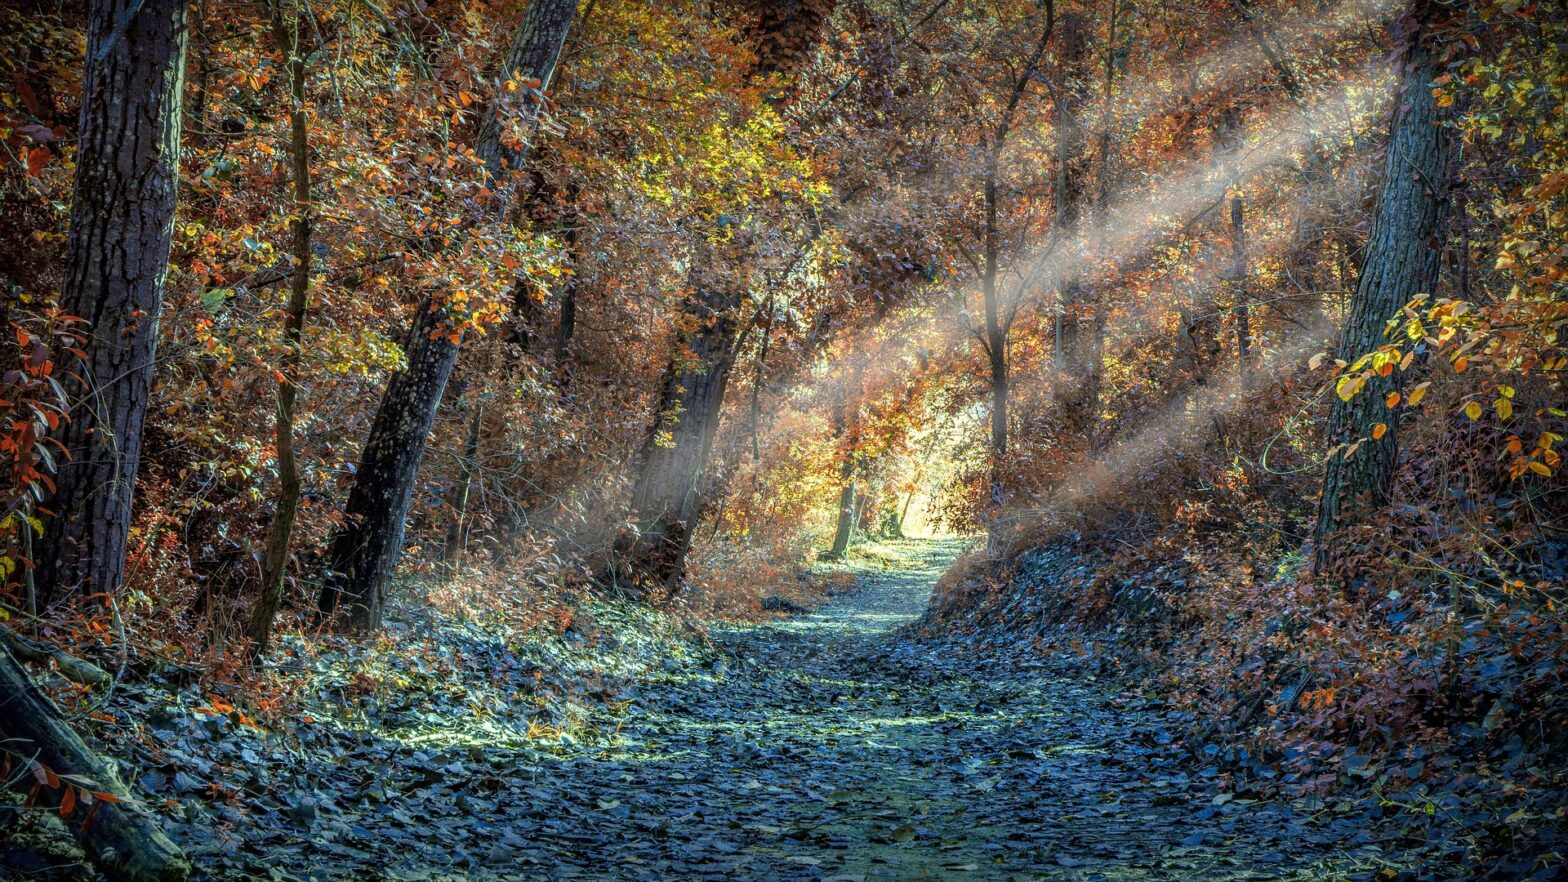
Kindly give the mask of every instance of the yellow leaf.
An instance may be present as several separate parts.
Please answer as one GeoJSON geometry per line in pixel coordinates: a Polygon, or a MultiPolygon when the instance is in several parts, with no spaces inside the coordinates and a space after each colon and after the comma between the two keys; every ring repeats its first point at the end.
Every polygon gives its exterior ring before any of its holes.
{"type": "Polygon", "coordinates": [[[1378,423],[1372,428],[1371,436],[1373,440],[1381,440],[1386,434],[1388,430],[1388,427],[1386,423],[1378,423]]]}
{"type": "Polygon", "coordinates": [[[1532,461],[1527,465],[1531,471],[1544,477],[1550,477],[1553,471],[1545,463],[1538,461],[1532,461]]]}
{"type": "Polygon", "coordinates": [[[1336,392],[1343,401],[1350,401],[1360,390],[1364,386],[1365,380],[1363,376],[1356,375],[1341,378],[1336,385],[1336,392]]]}
{"type": "Polygon", "coordinates": [[[1424,397],[1427,391],[1430,386],[1430,382],[1424,382],[1414,387],[1407,402],[1408,407],[1416,407],[1424,397]]]}
{"type": "Polygon", "coordinates": [[[1483,409],[1479,402],[1472,401],[1465,406],[1464,411],[1467,416],[1472,420],[1478,420],[1482,414],[1483,409]]]}
{"type": "Polygon", "coordinates": [[[1494,407],[1498,415],[1501,419],[1506,420],[1511,417],[1513,408],[1512,402],[1506,398],[1499,398],[1494,401],[1494,407]]]}

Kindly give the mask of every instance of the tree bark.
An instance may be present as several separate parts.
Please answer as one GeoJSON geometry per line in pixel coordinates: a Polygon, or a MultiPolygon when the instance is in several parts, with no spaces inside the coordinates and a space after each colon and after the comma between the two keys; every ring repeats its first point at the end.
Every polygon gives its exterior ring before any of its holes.
{"type": "Polygon", "coordinates": [[[176,207],[186,11],[185,0],[94,0],[88,5],[87,46],[67,268],[60,303],[63,312],[89,322],[84,363],[63,377],[72,415],[55,436],[70,455],[59,466],[54,491],[42,506],[56,516],[35,550],[41,602],[70,594],[117,593],[124,574],[134,485],[140,461],[143,428],[153,376],[158,322],[176,207]]]}
{"type": "Polygon", "coordinates": [[[530,152],[527,142],[509,139],[505,118],[509,112],[517,115],[526,138],[530,136],[542,108],[539,98],[549,87],[556,72],[560,56],[577,11],[577,0],[531,0],[518,27],[502,68],[502,77],[517,85],[516,93],[505,92],[488,105],[479,130],[476,153],[485,163],[493,180],[502,185],[504,194],[511,173],[522,169],[530,152]],[[517,94],[522,96],[519,106],[509,106],[504,95],[517,94]],[[528,80],[538,80],[537,85],[530,84],[528,80]]]}
{"type": "Polygon", "coordinates": [[[417,473],[444,390],[459,352],[446,310],[429,298],[418,309],[406,349],[407,367],[393,375],[376,415],[362,454],[345,512],[348,521],[334,537],[328,553],[328,570],[318,604],[322,617],[329,620],[337,616],[351,630],[362,632],[379,628],[387,583],[401,553],[406,519],[412,501],[417,473]]]}
{"type": "Polygon", "coordinates": [[[990,423],[990,468],[988,493],[993,545],[998,538],[995,531],[1000,522],[1005,496],[1003,481],[1008,443],[1008,404],[1009,390],[1007,350],[1011,316],[1004,317],[998,286],[1001,234],[998,215],[1000,164],[1003,151],[1014,128],[1015,117],[1050,39],[1055,24],[1054,3],[1047,1],[1045,21],[1039,37],[1018,78],[1012,82],[1007,101],[994,129],[986,139],[986,161],[982,183],[984,208],[981,276],[985,324],[985,347],[988,359],[991,406],[990,423]]]}
{"type": "Polygon", "coordinates": [[[306,105],[305,56],[299,43],[299,23],[296,17],[292,32],[283,17],[280,0],[270,0],[267,4],[275,41],[285,56],[291,103],[289,145],[293,169],[293,267],[285,330],[284,349],[278,368],[275,431],[279,479],[274,516],[269,529],[261,578],[261,591],[248,623],[252,659],[264,654],[269,647],[274,619],[283,601],[292,533],[300,504],[302,488],[294,445],[294,419],[305,317],[308,308],[313,225],[308,120],[306,105]]]}
{"type": "Polygon", "coordinates": [[[982,280],[991,405],[990,424],[990,470],[988,491],[990,512],[993,520],[1000,516],[1004,496],[1003,474],[1008,444],[1008,395],[1007,332],[1002,319],[997,275],[999,270],[998,189],[999,163],[1003,142],[999,139],[988,154],[984,187],[984,231],[982,280]]]}
{"type": "Polygon", "coordinates": [[[634,527],[623,532],[615,544],[608,574],[609,583],[645,599],[657,592],[671,594],[678,591],[701,506],[703,481],[717,431],[723,399],[736,357],[738,297],[728,291],[699,285],[685,300],[682,311],[698,325],[684,352],[672,358],[663,380],[653,424],[641,447],[629,514],[634,527]]]}
{"type": "Polygon", "coordinates": [[[833,408],[831,420],[835,441],[839,448],[841,486],[838,501],[835,534],[828,556],[832,559],[843,559],[852,541],[856,522],[857,504],[857,464],[859,444],[858,424],[859,420],[858,407],[861,373],[858,365],[853,371],[854,394],[846,394],[833,408]]]}
{"type": "Polygon", "coordinates": [[[1245,386],[1251,384],[1254,357],[1249,300],[1247,247],[1245,237],[1243,197],[1238,192],[1230,198],[1230,215],[1232,247],[1232,258],[1230,272],[1230,285],[1235,313],[1238,360],[1238,370],[1245,386]]]}
{"type": "Polygon", "coordinates": [[[0,765],[10,770],[0,769],[0,780],[14,781],[16,789],[26,794],[36,786],[35,806],[59,814],[89,857],[108,879],[126,882],[179,882],[187,877],[191,866],[179,848],[164,834],[157,820],[142,806],[118,776],[112,763],[95,755],[61,717],[54,705],[37,689],[4,642],[0,640],[0,696],[4,696],[4,712],[0,714],[0,765]]]}
{"type": "MultiPolygon", "coordinates": [[[[1404,54],[1403,79],[1392,121],[1382,183],[1363,266],[1339,344],[1339,357],[1351,363],[1383,343],[1385,323],[1418,293],[1432,293],[1439,280],[1447,196],[1444,190],[1453,144],[1431,90],[1441,62],[1429,34],[1438,11],[1434,2],[1419,0],[1406,23],[1411,34],[1404,54]]],[[[1314,571],[1322,573],[1333,558],[1331,543],[1337,530],[1362,518],[1386,503],[1398,460],[1398,414],[1385,400],[1401,387],[1398,370],[1385,377],[1376,376],[1348,402],[1335,397],[1328,429],[1328,443],[1340,448],[1328,459],[1316,529],[1314,571]],[[1361,442],[1354,455],[1347,458],[1341,446],[1361,442]],[[1379,423],[1387,427],[1380,440],[1369,437],[1379,423]]]]}
{"type": "MultiPolygon", "coordinates": [[[[1060,62],[1058,96],[1054,119],[1056,177],[1053,227],[1058,238],[1068,246],[1068,261],[1080,259],[1086,251],[1081,226],[1086,193],[1087,139],[1081,118],[1087,99],[1082,84],[1087,75],[1088,29],[1081,12],[1064,13],[1058,55],[1060,62]]],[[[1065,422],[1075,431],[1082,431],[1088,423],[1081,385],[1089,368],[1088,345],[1082,330],[1092,308],[1076,271],[1061,283],[1053,336],[1053,362],[1064,388],[1058,388],[1055,397],[1065,422]]]]}
{"type": "MultiPolygon", "coordinates": [[[[328,557],[329,571],[317,606],[324,619],[340,615],[350,629],[361,632],[379,627],[387,582],[401,554],[406,519],[424,449],[459,350],[460,336],[451,330],[451,316],[443,305],[431,298],[422,303],[411,328],[406,353],[408,366],[391,379],[366,442],[346,511],[349,520],[333,539],[328,557]]],[[[553,77],[564,41],[576,12],[576,0],[532,0],[503,66],[506,77],[539,80],[533,91],[542,93],[553,77]]],[[[501,186],[496,211],[504,215],[510,202],[512,173],[527,160],[528,147],[508,143],[503,135],[503,104],[492,102],[482,122],[476,151],[501,186]]],[[[518,111],[524,130],[531,129],[542,107],[531,93],[518,111]]]]}

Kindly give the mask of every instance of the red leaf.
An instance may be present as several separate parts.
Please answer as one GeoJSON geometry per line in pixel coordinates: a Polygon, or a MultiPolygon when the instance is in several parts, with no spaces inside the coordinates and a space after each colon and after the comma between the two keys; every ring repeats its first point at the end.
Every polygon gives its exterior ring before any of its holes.
{"type": "Polygon", "coordinates": [[[50,151],[44,147],[35,147],[27,152],[27,175],[34,177],[39,176],[50,159],[50,151]]]}

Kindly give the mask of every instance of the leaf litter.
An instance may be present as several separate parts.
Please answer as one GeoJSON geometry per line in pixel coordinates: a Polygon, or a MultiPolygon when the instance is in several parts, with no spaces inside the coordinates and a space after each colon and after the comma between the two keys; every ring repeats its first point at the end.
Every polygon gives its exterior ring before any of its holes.
{"type": "MultiPolygon", "coordinates": [[[[192,687],[157,688],[158,677],[122,692],[110,716],[147,727],[108,744],[195,858],[198,879],[768,880],[1047,879],[1241,880],[1414,878],[1424,855],[1379,835],[1368,821],[1317,805],[1221,792],[1174,734],[1187,723],[1155,701],[1133,698],[1081,659],[975,653],[955,641],[921,639],[911,627],[959,542],[896,543],[897,559],[855,566],[860,585],[811,612],[769,623],[716,624],[704,635],[636,607],[600,604],[586,617],[593,625],[510,645],[478,629],[443,629],[440,640],[413,630],[379,644],[283,654],[310,688],[302,711],[287,725],[264,726],[192,687]]],[[[80,872],[36,859],[24,878],[75,879],[80,872]]]]}

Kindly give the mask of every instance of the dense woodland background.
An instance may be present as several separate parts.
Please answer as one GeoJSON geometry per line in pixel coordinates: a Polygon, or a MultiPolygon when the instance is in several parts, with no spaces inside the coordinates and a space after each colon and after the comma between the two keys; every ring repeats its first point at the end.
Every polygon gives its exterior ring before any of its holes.
{"type": "Polygon", "coordinates": [[[167,675],[269,725],[287,726],[300,685],[277,674],[284,660],[384,636],[411,621],[565,630],[585,597],[619,597],[691,624],[810,604],[822,586],[800,569],[868,537],[937,532],[979,537],[939,585],[926,632],[1093,658],[1187,711],[1203,738],[1251,748],[1223,772],[1273,792],[1420,792],[1414,813],[1475,812],[1474,866],[1512,878],[1562,865],[1568,491],[1562,476],[1568,224],[1568,13],[1560,3],[1217,0],[497,0],[491,3],[355,0],[18,0],[0,8],[0,285],[4,286],[3,466],[4,769],[32,804],[57,810],[111,874],[169,878],[183,859],[74,732],[114,745],[139,738],[134,718],[95,731],[99,690],[167,675]]]}

